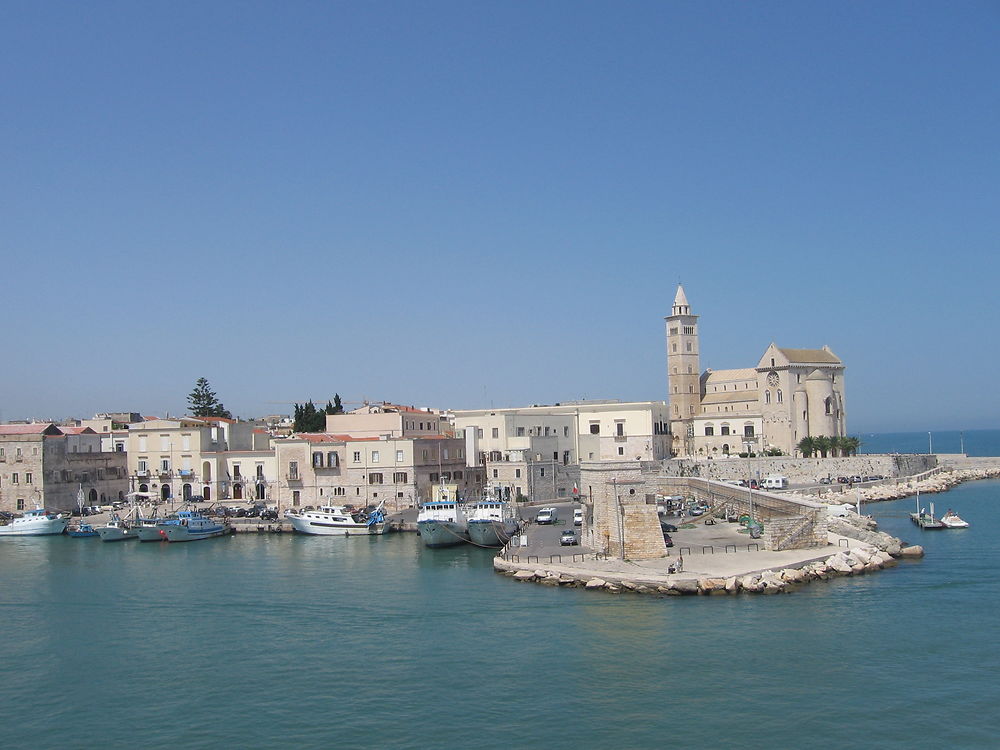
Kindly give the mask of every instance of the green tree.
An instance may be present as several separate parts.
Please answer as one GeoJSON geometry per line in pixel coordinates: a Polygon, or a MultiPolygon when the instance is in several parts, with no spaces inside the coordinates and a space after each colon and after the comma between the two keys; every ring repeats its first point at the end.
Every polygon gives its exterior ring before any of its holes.
{"type": "Polygon", "coordinates": [[[211,388],[206,378],[202,377],[197,380],[194,388],[187,398],[191,408],[192,415],[200,417],[217,417],[232,418],[231,414],[219,400],[216,394],[211,388]]]}
{"type": "Polygon", "coordinates": [[[331,415],[336,413],[335,408],[332,403],[328,399],[328,402],[323,412],[327,415],[331,415]]]}
{"type": "Polygon", "coordinates": [[[805,458],[809,458],[816,452],[815,439],[808,436],[801,439],[797,445],[797,448],[805,458]]]}
{"type": "Polygon", "coordinates": [[[334,409],[333,414],[343,414],[344,412],[342,403],[341,398],[339,394],[335,393],[333,404],[334,409]]]}
{"type": "Polygon", "coordinates": [[[307,433],[325,432],[325,420],[326,414],[324,410],[316,408],[311,400],[302,405],[296,404],[295,405],[293,430],[296,432],[307,433]]]}
{"type": "Polygon", "coordinates": [[[828,438],[830,446],[830,451],[832,456],[843,455],[841,452],[842,450],[841,438],[837,436],[831,436],[828,438]]]}
{"type": "Polygon", "coordinates": [[[841,439],[841,449],[844,456],[856,455],[860,448],[860,440],[856,437],[845,437],[841,439]]]}

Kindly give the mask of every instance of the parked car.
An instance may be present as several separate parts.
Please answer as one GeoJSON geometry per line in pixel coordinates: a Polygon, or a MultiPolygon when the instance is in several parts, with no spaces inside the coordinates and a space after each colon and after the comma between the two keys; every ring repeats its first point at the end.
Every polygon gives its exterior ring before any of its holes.
{"type": "Polygon", "coordinates": [[[861,476],[859,475],[854,475],[850,477],[850,482],[853,483],[859,483],[863,481],[861,476]]]}
{"type": "Polygon", "coordinates": [[[583,522],[583,512],[582,508],[574,509],[574,513],[573,518],[574,526],[581,526],[583,522]]]}
{"type": "Polygon", "coordinates": [[[821,477],[819,480],[819,484],[827,485],[831,484],[831,480],[832,481],[830,477],[821,477]]]}
{"type": "Polygon", "coordinates": [[[571,529],[563,531],[560,538],[560,545],[565,546],[574,545],[578,544],[577,537],[575,531],[571,529]]]}
{"type": "Polygon", "coordinates": [[[537,524],[544,525],[553,524],[557,519],[557,512],[555,508],[551,507],[543,508],[536,514],[535,521],[537,524]]]}
{"type": "Polygon", "coordinates": [[[672,533],[677,531],[679,529],[675,525],[667,523],[661,521],[660,526],[662,532],[668,532],[672,533]]]}
{"type": "Polygon", "coordinates": [[[268,509],[260,513],[261,520],[276,521],[279,517],[278,513],[276,510],[268,509]]]}
{"type": "Polygon", "coordinates": [[[663,539],[666,547],[673,547],[674,545],[671,537],[666,533],[663,534],[663,539]]]}
{"type": "Polygon", "coordinates": [[[851,481],[849,477],[845,476],[840,476],[837,478],[837,482],[841,484],[849,484],[850,482],[851,481]]]}

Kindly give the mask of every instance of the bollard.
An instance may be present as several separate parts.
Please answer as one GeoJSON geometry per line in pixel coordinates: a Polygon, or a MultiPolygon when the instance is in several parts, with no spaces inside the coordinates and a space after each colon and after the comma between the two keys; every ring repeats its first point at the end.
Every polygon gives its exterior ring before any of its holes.
{"type": "Polygon", "coordinates": [[[727,544],[725,547],[725,551],[727,554],[730,550],[730,546],[731,547],[733,553],[737,552],[737,546],[734,544],[727,544]]]}

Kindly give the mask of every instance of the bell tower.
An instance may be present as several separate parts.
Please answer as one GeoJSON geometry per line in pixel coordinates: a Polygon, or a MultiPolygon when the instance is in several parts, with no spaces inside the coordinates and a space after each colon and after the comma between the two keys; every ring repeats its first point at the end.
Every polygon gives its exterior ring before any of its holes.
{"type": "Polygon", "coordinates": [[[699,412],[701,403],[699,349],[698,316],[693,315],[682,285],[678,284],[671,315],[665,318],[666,325],[668,393],[673,450],[675,454],[690,455],[693,451],[693,419],[699,412]]]}

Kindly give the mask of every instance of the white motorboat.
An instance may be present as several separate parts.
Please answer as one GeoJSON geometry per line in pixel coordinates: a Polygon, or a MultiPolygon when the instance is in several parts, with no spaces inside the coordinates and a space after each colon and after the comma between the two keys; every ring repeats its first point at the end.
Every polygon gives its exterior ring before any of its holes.
{"type": "Polygon", "coordinates": [[[945,528],[967,528],[971,525],[950,509],[938,520],[943,524],[945,528]]]}
{"type": "Polygon", "coordinates": [[[468,527],[469,539],[473,544],[489,547],[503,547],[519,529],[519,523],[516,512],[510,502],[489,498],[468,506],[468,527]]]}
{"type": "Polygon", "coordinates": [[[286,517],[296,532],[314,535],[379,535],[384,533],[386,524],[382,504],[369,515],[362,512],[351,512],[342,506],[327,505],[313,511],[286,512],[286,517]]]}
{"type": "Polygon", "coordinates": [[[0,527],[0,536],[22,536],[53,535],[62,534],[66,529],[69,519],[61,514],[55,514],[39,508],[34,510],[26,511],[22,517],[13,519],[7,524],[0,527]]]}
{"type": "Polygon", "coordinates": [[[465,508],[455,500],[437,500],[424,503],[420,508],[417,519],[418,532],[425,545],[429,547],[442,547],[460,544],[469,541],[468,523],[465,508]]]}

